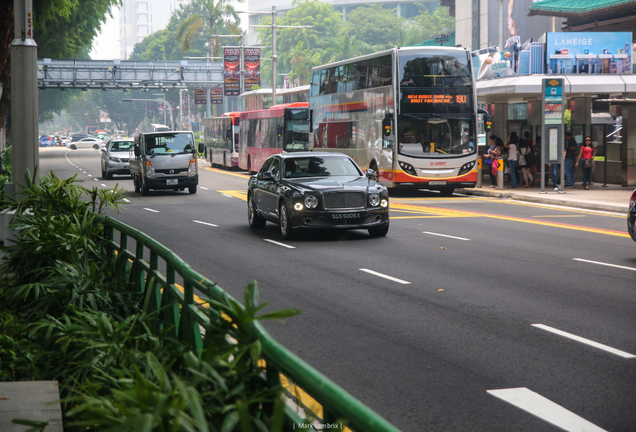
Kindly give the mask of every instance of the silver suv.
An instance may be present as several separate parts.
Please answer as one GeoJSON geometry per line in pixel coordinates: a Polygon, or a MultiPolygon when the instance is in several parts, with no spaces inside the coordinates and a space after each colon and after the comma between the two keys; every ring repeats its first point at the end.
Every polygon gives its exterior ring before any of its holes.
{"type": "Polygon", "coordinates": [[[131,138],[113,138],[102,148],[101,163],[102,178],[108,179],[112,179],[113,174],[131,175],[129,162],[130,152],[134,145],[134,140],[131,138]]]}

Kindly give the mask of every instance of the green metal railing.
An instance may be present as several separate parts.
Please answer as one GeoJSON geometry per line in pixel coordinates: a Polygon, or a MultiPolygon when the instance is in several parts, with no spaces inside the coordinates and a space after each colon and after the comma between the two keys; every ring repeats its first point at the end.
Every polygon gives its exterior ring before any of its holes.
{"type": "MultiPolygon", "coordinates": [[[[140,231],[110,217],[104,217],[105,231],[113,252],[120,255],[122,259],[118,260],[121,272],[130,271],[131,280],[155,309],[161,309],[161,319],[170,329],[169,335],[183,340],[200,351],[204,347],[199,325],[205,325],[209,319],[195,302],[194,289],[213,300],[220,301],[226,297],[239,304],[216,284],[195,271],[172,251],[140,231]],[[176,281],[177,273],[183,280],[183,293],[178,287],[176,281]],[[135,239],[135,251],[129,250],[128,239],[135,239]],[[165,275],[159,270],[160,258],[165,266],[165,275]],[[116,232],[120,236],[117,243],[116,232]]],[[[300,403],[305,393],[317,402],[322,412],[321,416],[323,423],[342,421],[353,431],[385,431],[398,432],[395,427],[273,339],[257,321],[253,326],[262,346],[263,357],[266,363],[267,384],[271,387],[281,385],[281,374],[285,385],[287,380],[293,384],[293,389],[286,388],[300,403]]],[[[285,411],[289,421],[299,423],[307,422],[288,406],[285,411]]],[[[319,414],[314,406],[313,414],[319,414]]]]}

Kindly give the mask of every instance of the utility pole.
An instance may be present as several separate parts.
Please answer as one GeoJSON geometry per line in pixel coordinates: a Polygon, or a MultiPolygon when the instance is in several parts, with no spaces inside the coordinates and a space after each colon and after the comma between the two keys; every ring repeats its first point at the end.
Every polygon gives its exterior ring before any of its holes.
{"type": "Polygon", "coordinates": [[[33,38],[33,25],[32,0],[14,0],[14,19],[15,37],[11,44],[11,90],[12,146],[13,180],[14,184],[23,183],[28,169],[32,176],[39,163],[38,132],[39,124],[37,66],[37,46],[33,38]]]}
{"type": "MultiPolygon", "coordinates": [[[[276,6],[272,5],[272,25],[250,25],[250,27],[268,27],[272,29],[272,104],[275,105],[276,103],[276,79],[277,75],[276,71],[277,57],[278,57],[276,52],[277,48],[276,43],[276,28],[304,28],[309,29],[314,27],[312,26],[296,26],[276,25],[276,6]]],[[[263,12],[246,12],[248,13],[261,13],[263,12]]],[[[239,12],[245,12],[247,11],[236,11],[239,12]]]]}

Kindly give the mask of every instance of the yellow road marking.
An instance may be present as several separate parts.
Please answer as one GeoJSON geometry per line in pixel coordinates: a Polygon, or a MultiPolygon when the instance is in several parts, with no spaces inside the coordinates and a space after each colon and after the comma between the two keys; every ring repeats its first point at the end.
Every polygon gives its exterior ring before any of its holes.
{"type": "Polygon", "coordinates": [[[203,169],[210,171],[240,177],[244,179],[248,179],[250,175],[233,172],[228,171],[210,167],[209,166],[207,167],[203,167],[203,169]]]}
{"type": "Polygon", "coordinates": [[[247,191],[245,190],[218,190],[218,192],[225,194],[247,201],[247,191]]]}
{"type": "Polygon", "coordinates": [[[574,214],[570,215],[534,215],[530,217],[534,217],[539,218],[539,217],[543,218],[562,217],[587,217],[587,215],[577,215],[574,214]]]}

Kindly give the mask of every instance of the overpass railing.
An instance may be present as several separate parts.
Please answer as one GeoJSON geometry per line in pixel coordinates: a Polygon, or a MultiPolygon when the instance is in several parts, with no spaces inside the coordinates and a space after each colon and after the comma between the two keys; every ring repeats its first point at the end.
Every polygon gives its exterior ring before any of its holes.
{"type": "MultiPolygon", "coordinates": [[[[118,262],[128,263],[131,280],[143,293],[145,298],[150,297],[150,304],[162,309],[162,320],[172,327],[172,336],[181,338],[199,351],[203,348],[200,325],[205,325],[208,318],[200,309],[200,305],[195,302],[195,289],[210,299],[220,302],[229,298],[235,307],[244,308],[216,284],[194,270],[173,252],[147,235],[113,218],[104,217],[105,231],[113,253],[121,255],[123,259],[118,262]],[[183,292],[177,285],[177,274],[182,278],[183,292]],[[129,238],[135,241],[134,251],[129,248],[129,238]]],[[[307,419],[300,416],[299,412],[308,412],[324,424],[341,421],[347,425],[342,430],[373,432],[398,432],[395,427],[273,339],[259,323],[255,321],[254,326],[257,337],[261,341],[263,357],[266,363],[266,382],[269,387],[282,386],[302,409],[296,411],[287,406],[285,411],[288,423],[307,424],[307,419]]]]}

